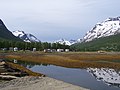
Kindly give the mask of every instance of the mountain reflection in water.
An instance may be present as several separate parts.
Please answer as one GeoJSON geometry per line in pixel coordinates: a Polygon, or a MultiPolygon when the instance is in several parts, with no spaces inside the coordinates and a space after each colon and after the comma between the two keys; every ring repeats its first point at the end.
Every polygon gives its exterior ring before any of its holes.
{"type": "Polygon", "coordinates": [[[98,81],[102,81],[106,83],[107,85],[111,86],[115,86],[120,87],[120,71],[117,71],[113,69],[105,68],[99,68],[101,69],[97,68],[88,68],[87,71],[93,75],[98,81]]]}

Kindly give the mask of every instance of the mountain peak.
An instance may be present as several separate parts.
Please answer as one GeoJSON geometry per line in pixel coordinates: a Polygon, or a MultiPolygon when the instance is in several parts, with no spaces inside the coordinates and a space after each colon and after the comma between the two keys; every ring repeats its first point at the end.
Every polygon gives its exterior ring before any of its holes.
{"type": "Polygon", "coordinates": [[[4,23],[3,22],[0,18],[0,23],[4,23]]]}
{"type": "Polygon", "coordinates": [[[0,26],[2,26],[7,29],[2,20],[0,18],[0,26]]]}
{"type": "Polygon", "coordinates": [[[116,35],[116,34],[120,33],[120,17],[115,17],[117,18],[109,18],[100,23],[97,23],[91,30],[87,32],[83,39],[84,42],[87,42],[92,41],[92,40],[97,38],[104,37],[112,35],[116,35]]]}
{"type": "Polygon", "coordinates": [[[69,41],[65,39],[62,38],[53,42],[56,43],[67,45],[69,46],[76,43],[76,40],[71,40],[69,41]]]}
{"type": "Polygon", "coordinates": [[[11,32],[17,37],[21,38],[23,41],[28,42],[39,42],[41,41],[34,36],[34,35],[26,33],[23,31],[18,30],[16,31],[11,32]]]}

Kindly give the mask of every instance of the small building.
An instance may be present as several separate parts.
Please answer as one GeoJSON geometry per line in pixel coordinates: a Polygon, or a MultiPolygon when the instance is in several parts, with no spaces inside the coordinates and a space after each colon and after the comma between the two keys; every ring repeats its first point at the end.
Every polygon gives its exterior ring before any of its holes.
{"type": "Polygon", "coordinates": [[[56,52],[56,49],[44,49],[45,54],[46,53],[49,53],[56,52]]]}
{"type": "Polygon", "coordinates": [[[52,52],[56,52],[56,49],[52,49],[52,52]]]}
{"type": "Polygon", "coordinates": [[[51,53],[53,51],[50,49],[44,49],[44,52],[47,53],[51,53]]]}
{"type": "Polygon", "coordinates": [[[6,51],[8,49],[6,48],[0,48],[4,51],[6,51]]]}
{"type": "Polygon", "coordinates": [[[18,48],[16,47],[14,47],[14,51],[18,51],[18,48]]]}
{"type": "Polygon", "coordinates": [[[64,52],[64,49],[57,49],[57,52],[64,52]]]}
{"type": "Polygon", "coordinates": [[[36,48],[33,48],[33,52],[37,51],[36,50],[36,48]]]}
{"type": "Polygon", "coordinates": [[[106,53],[106,51],[100,50],[96,52],[100,53],[106,53]]]}
{"type": "Polygon", "coordinates": [[[9,47],[9,50],[12,51],[15,49],[13,47],[9,47]]]}
{"type": "Polygon", "coordinates": [[[65,49],[65,52],[69,52],[70,50],[69,49],[65,49]]]}

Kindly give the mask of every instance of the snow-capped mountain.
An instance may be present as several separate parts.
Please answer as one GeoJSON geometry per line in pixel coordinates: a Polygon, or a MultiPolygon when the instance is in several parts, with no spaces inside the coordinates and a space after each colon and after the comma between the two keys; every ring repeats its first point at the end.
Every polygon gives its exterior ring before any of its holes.
{"type": "Polygon", "coordinates": [[[54,43],[57,43],[65,45],[69,45],[69,46],[76,43],[76,40],[70,40],[70,41],[63,39],[58,40],[54,41],[54,43]]]}
{"type": "Polygon", "coordinates": [[[14,36],[15,35],[17,37],[18,37],[24,41],[27,42],[40,42],[40,40],[35,37],[35,36],[31,34],[27,34],[23,31],[21,31],[17,30],[19,31],[14,31],[12,32],[14,36]]]}
{"type": "Polygon", "coordinates": [[[94,39],[108,36],[112,35],[116,35],[116,34],[120,33],[120,17],[115,17],[117,18],[109,18],[104,21],[100,23],[98,23],[91,29],[93,30],[88,31],[84,37],[83,40],[84,42],[88,42],[93,40],[94,39]]]}
{"type": "Polygon", "coordinates": [[[101,69],[97,68],[88,68],[87,70],[91,75],[92,73],[92,77],[93,75],[98,81],[102,81],[106,83],[108,85],[110,85],[113,86],[111,85],[115,86],[120,87],[120,71],[117,71],[113,69],[105,68],[99,68],[101,69]]]}

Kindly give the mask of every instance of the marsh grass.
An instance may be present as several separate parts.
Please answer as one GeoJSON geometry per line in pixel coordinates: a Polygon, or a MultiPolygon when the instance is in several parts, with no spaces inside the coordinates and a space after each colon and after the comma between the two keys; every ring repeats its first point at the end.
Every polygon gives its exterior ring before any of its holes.
{"type": "Polygon", "coordinates": [[[23,53],[25,54],[20,53],[8,54],[4,57],[10,59],[15,59],[23,61],[33,62],[38,63],[43,63],[56,65],[65,67],[70,68],[87,68],[91,67],[96,68],[102,68],[100,67],[109,68],[120,69],[120,63],[114,62],[112,61],[117,60],[119,61],[120,59],[120,53],[104,53],[100,54],[102,53],[90,52],[75,53],[69,52],[71,53],[44,53],[46,54],[42,53],[23,53]]]}

